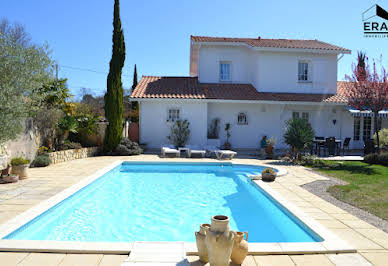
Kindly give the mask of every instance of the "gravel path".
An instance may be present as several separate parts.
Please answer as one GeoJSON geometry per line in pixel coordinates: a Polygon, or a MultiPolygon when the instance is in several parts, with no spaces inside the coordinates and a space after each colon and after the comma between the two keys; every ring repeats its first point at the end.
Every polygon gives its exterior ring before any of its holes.
{"type": "Polygon", "coordinates": [[[309,169],[307,169],[317,174],[322,175],[330,179],[330,180],[315,181],[304,185],[302,187],[312,193],[340,208],[363,220],[376,227],[388,233],[388,222],[366,211],[349,204],[341,201],[332,196],[327,190],[330,187],[336,185],[342,185],[347,183],[342,180],[340,180],[309,169]]]}

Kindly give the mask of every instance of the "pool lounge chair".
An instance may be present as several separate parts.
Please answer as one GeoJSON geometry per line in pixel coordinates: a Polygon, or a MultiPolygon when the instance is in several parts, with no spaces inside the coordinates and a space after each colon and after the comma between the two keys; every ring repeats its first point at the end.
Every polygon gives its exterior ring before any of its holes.
{"type": "Polygon", "coordinates": [[[210,145],[205,146],[204,148],[206,151],[206,156],[208,157],[212,157],[212,154],[216,155],[215,154],[218,149],[219,151],[219,147],[214,146],[210,145]]]}
{"type": "Polygon", "coordinates": [[[188,148],[188,157],[191,157],[193,153],[194,154],[198,154],[203,158],[204,158],[206,154],[206,150],[202,149],[198,146],[192,145],[187,145],[184,147],[188,148]]]}
{"type": "Polygon", "coordinates": [[[238,153],[230,150],[216,150],[215,153],[218,160],[227,159],[227,158],[231,160],[232,158],[238,153]]]}
{"type": "Polygon", "coordinates": [[[174,146],[170,145],[162,145],[161,150],[161,156],[164,157],[167,155],[165,154],[175,154],[176,157],[180,157],[180,151],[176,149],[175,148],[174,146]]]}

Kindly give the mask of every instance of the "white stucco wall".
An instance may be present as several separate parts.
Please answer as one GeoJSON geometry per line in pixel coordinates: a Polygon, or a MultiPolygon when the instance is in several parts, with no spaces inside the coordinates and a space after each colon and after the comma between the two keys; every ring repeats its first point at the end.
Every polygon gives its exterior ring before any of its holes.
{"type": "Polygon", "coordinates": [[[251,57],[250,59],[251,54],[248,48],[240,47],[227,47],[205,46],[201,46],[199,52],[199,61],[198,72],[199,82],[204,83],[216,83],[220,82],[219,75],[221,61],[231,61],[231,77],[233,83],[251,83],[251,57]]]}
{"type": "MultiPolygon", "coordinates": [[[[222,145],[226,141],[225,123],[231,123],[231,137],[230,141],[234,149],[257,149],[259,146],[259,142],[263,135],[276,138],[276,143],[275,148],[289,148],[283,142],[283,135],[285,131],[285,122],[292,117],[292,112],[309,112],[309,120],[317,136],[328,137],[332,136],[343,140],[347,137],[352,137],[351,148],[363,148],[363,141],[353,141],[353,118],[344,106],[324,105],[316,104],[312,105],[292,104],[235,103],[220,103],[222,102],[215,103],[193,102],[185,100],[175,101],[168,100],[163,102],[159,101],[145,102],[140,102],[140,143],[146,143],[149,148],[158,148],[163,144],[169,143],[167,137],[169,135],[171,123],[167,122],[167,113],[169,108],[179,108],[181,113],[181,118],[186,119],[190,122],[191,136],[188,144],[195,144],[203,146],[207,144],[207,130],[210,123],[214,118],[220,118],[220,137],[222,145]],[[248,125],[238,125],[237,118],[239,112],[246,112],[248,120],[248,125]],[[336,120],[335,125],[332,120],[336,120]]],[[[388,127],[388,118],[383,119],[383,127],[388,127]]]]}
{"type": "Polygon", "coordinates": [[[190,103],[177,100],[179,101],[168,101],[162,102],[158,101],[152,102],[140,102],[140,125],[139,129],[140,133],[140,143],[146,143],[148,148],[160,148],[161,144],[169,144],[167,137],[170,133],[171,122],[167,122],[168,116],[168,109],[173,108],[178,108],[180,111],[180,119],[187,119],[190,123],[191,135],[188,144],[206,145],[207,137],[207,131],[202,129],[207,128],[207,103],[190,103]]]}
{"type": "Polygon", "coordinates": [[[220,61],[231,61],[231,78],[233,83],[251,83],[258,91],[273,92],[312,93],[336,93],[337,85],[337,56],[334,54],[314,54],[310,53],[274,52],[255,51],[246,47],[236,46],[218,46],[202,45],[199,50],[198,69],[198,74],[199,82],[204,83],[219,83],[219,68],[220,61]],[[311,82],[305,83],[298,82],[298,60],[306,60],[311,61],[311,82]]]}

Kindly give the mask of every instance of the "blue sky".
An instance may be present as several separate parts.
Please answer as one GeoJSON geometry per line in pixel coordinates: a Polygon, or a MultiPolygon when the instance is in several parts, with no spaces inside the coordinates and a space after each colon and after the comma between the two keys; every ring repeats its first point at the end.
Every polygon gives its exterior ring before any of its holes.
{"type": "MultiPolygon", "coordinates": [[[[189,75],[189,42],[190,35],[233,37],[309,39],[317,39],[344,47],[352,50],[352,54],[344,56],[339,63],[338,79],[342,80],[345,74],[349,74],[358,49],[364,50],[370,58],[379,59],[383,54],[383,64],[388,67],[388,38],[363,38],[362,25],[361,13],[377,2],[388,11],[388,1],[353,0],[299,1],[223,0],[121,0],[121,16],[126,42],[126,57],[123,80],[124,88],[128,88],[132,85],[133,65],[137,64],[139,78],[143,75],[189,75]]],[[[52,50],[52,55],[59,65],[59,76],[68,78],[68,84],[74,94],[79,93],[81,87],[89,88],[94,94],[103,94],[106,89],[106,75],[108,71],[111,54],[111,47],[113,7],[113,0],[13,0],[0,2],[0,18],[5,17],[11,22],[20,22],[31,35],[34,42],[41,43],[48,42],[52,50]],[[71,69],[66,67],[71,67],[95,70],[103,74],[71,69]]]]}

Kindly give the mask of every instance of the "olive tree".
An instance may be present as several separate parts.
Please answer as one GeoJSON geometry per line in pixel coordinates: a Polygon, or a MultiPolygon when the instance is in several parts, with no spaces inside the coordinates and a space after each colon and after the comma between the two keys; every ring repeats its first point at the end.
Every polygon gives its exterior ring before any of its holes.
{"type": "Polygon", "coordinates": [[[36,102],[40,100],[38,94],[34,93],[34,90],[41,87],[52,78],[53,62],[50,57],[49,49],[47,45],[37,45],[32,43],[30,38],[23,26],[16,24],[10,24],[7,20],[3,19],[0,23],[0,144],[16,137],[22,130],[25,119],[30,116],[33,111],[36,111],[36,102]]]}

